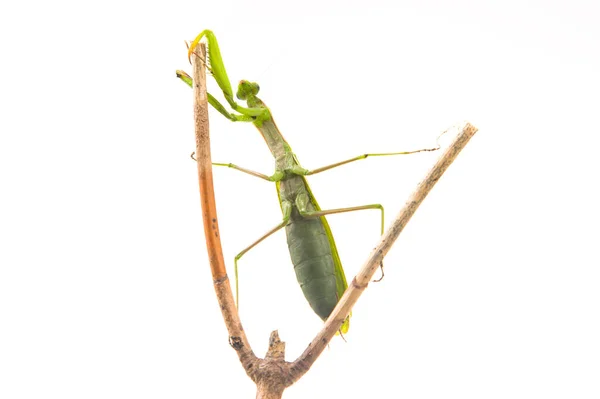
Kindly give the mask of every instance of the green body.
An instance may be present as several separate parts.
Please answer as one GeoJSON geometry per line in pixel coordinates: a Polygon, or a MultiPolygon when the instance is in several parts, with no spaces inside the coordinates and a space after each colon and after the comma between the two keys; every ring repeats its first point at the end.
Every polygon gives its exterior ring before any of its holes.
{"type": "MultiPolygon", "coordinates": [[[[289,251],[298,282],[309,304],[321,319],[326,320],[333,310],[347,287],[346,279],[330,228],[324,216],[318,217],[305,217],[304,214],[321,210],[305,178],[306,170],[300,167],[296,157],[276,126],[272,118],[255,124],[267,143],[276,161],[275,176],[283,176],[276,184],[280,204],[285,217],[289,205],[289,222],[285,227],[289,251]]],[[[247,102],[250,107],[265,106],[258,98],[247,102]]],[[[347,330],[347,326],[342,330],[347,330]]]]}
{"type": "MultiPolygon", "coordinates": [[[[383,207],[379,204],[374,204],[326,210],[320,208],[310,189],[305,176],[322,172],[332,168],[372,156],[400,155],[439,149],[435,148],[404,152],[369,154],[365,154],[337,163],[313,170],[307,170],[301,167],[297,158],[275,124],[269,109],[257,96],[259,89],[258,84],[240,80],[236,97],[247,102],[248,109],[235,103],[232,89],[221,56],[217,40],[212,31],[206,30],[199,34],[190,46],[188,56],[192,53],[200,40],[205,37],[208,43],[209,70],[215,79],[230,107],[239,113],[231,113],[209,93],[208,98],[209,103],[224,116],[233,121],[252,122],[260,132],[275,159],[275,174],[269,176],[231,164],[213,164],[220,166],[226,166],[275,183],[283,216],[283,221],[238,254],[235,258],[236,298],[238,300],[238,260],[248,251],[273,233],[285,227],[288,246],[297,279],[305,296],[313,310],[321,319],[326,320],[347,288],[347,282],[332,234],[325,215],[369,209],[378,209],[381,213],[381,233],[383,233],[384,217],[383,207]]],[[[192,80],[184,71],[177,71],[177,76],[191,87],[193,84],[192,80]]],[[[349,329],[349,316],[343,323],[340,330],[343,334],[349,329]]]]}

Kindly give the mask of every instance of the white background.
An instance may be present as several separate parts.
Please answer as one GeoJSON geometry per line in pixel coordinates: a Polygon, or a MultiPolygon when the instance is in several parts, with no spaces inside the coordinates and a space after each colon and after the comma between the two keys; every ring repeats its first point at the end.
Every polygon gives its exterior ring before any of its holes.
{"type": "MultiPolygon", "coordinates": [[[[386,279],[370,286],[355,308],[346,343],[337,337],[305,377],[287,391],[284,398],[372,397],[385,398],[600,398],[600,278],[598,250],[598,168],[600,72],[598,13],[595,2],[506,1],[502,2],[264,1],[243,2],[198,0],[171,2],[5,2],[0,9],[0,398],[251,398],[256,393],[229,344],[212,286],[201,226],[195,164],[188,157],[194,148],[191,91],[174,77],[174,69],[188,68],[184,41],[207,27],[216,32],[231,81],[257,80],[279,126],[306,168],[318,167],[367,152],[398,151],[431,146],[440,132],[465,120],[481,129],[434,189],[386,259],[386,279]]],[[[288,361],[299,355],[322,324],[307,305],[296,282],[282,232],[251,251],[241,260],[241,317],[255,352],[264,355],[270,330],[277,329],[287,344],[288,361]]],[[[390,222],[437,155],[429,154],[369,159],[309,178],[323,209],[382,202],[390,222]]],[[[234,255],[281,220],[274,185],[225,168],[215,170],[216,190],[225,257],[231,269],[234,255]]],[[[213,160],[235,163],[270,175],[274,163],[257,131],[250,124],[235,124],[212,112],[213,160]]],[[[378,215],[372,210],[329,218],[348,277],[352,278],[378,239],[378,215]]]]}

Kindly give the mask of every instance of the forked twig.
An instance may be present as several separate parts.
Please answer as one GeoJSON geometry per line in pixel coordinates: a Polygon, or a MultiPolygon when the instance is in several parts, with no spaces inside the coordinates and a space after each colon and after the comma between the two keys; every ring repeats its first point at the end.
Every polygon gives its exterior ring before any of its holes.
{"type": "Polygon", "coordinates": [[[207,248],[214,287],[228,332],[230,345],[235,349],[246,372],[257,385],[257,399],[274,399],[281,398],[283,391],[306,373],[336,333],[373,276],[383,259],[410,219],[434,185],[475,133],[477,129],[468,123],[463,127],[452,143],[443,153],[409,199],[391,226],[382,237],[377,245],[338,303],[321,330],[298,359],[293,362],[285,362],[285,344],[280,340],[276,330],[271,334],[268,351],[264,359],[258,358],[253,352],[245,334],[235,304],[222,253],[214,195],[209,136],[205,67],[206,49],[201,42],[199,51],[192,55],[194,100],[194,111],[196,138],[196,153],[202,210],[207,248]]]}

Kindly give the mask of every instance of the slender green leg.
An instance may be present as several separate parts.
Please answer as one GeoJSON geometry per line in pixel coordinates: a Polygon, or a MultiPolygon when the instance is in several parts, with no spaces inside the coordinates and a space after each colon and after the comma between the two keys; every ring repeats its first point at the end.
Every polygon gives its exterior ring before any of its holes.
{"type": "Polygon", "coordinates": [[[231,163],[225,164],[227,163],[212,163],[213,166],[222,166],[234,169],[260,178],[271,182],[276,181],[270,177],[259,172],[257,172],[247,169],[241,167],[231,163]]]}
{"type": "Polygon", "coordinates": [[[304,212],[300,211],[301,216],[308,218],[312,218],[341,213],[356,211],[360,210],[375,209],[379,209],[381,212],[381,235],[384,231],[384,209],[382,205],[378,204],[372,204],[366,205],[353,207],[333,209],[328,210],[312,211],[306,211],[304,212]]]}
{"type": "Polygon", "coordinates": [[[281,204],[283,214],[283,218],[282,222],[262,236],[261,237],[239,253],[234,259],[234,271],[236,287],[236,303],[239,310],[239,291],[238,268],[238,260],[251,249],[268,237],[287,225],[289,222],[292,210],[292,205],[289,201],[283,200],[281,204]]]}
{"type": "MultiPolygon", "coordinates": [[[[268,176],[261,173],[244,168],[231,163],[214,163],[213,161],[212,166],[222,166],[234,169],[271,182],[276,182],[281,180],[285,176],[284,172],[278,171],[272,176],[268,176]]],[[[195,152],[192,152],[191,157],[193,160],[197,162],[197,160],[195,157],[195,152]]]]}
{"type": "Polygon", "coordinates": [[[349,163],[368,158],[366,157],[382,156],[405,155],[423,152],[435,151],[440,149],[439,145],[434,148],[422,149],[418,150],[401,152],[387,153],[377,153],[365,154],[352,158],[336,163],[319,168],[307,171],[303,174],[307,175],[311,175],[315,174],[341,166],[349,163]]]}
{"type": "Polygon", "coordinates": [[[176,70],[176,77],[183,81],[185,83],[190,87],[193,88],[193,80],[191,76],[184,71],[180,70],[176,70]]]}
{"type": "Polygon", "coordinates": [[[217,111],[223,115],[228,119],[234,122],[240,121],[243,122],[251,122],[255,121],[255,117],[251,116],[239,114],[229,113],[223,105],[213,96],[207,91],[208,101],[217,111]]]}
{"type": "MultiPolygon", "coordinates": [[[[384,232],[384,207],[380,204],[374,204],[352,207],[314,211],[307,211],[307,204],[311,201],[305,193],[304,195],[299,195],[296,199],[296,203],[300,213],[303,217],[310,218],[319,217],[328,215],[369,209],[379,209],[381,212],[381,236],[384,232]]],[[[383,275],[378,279],[372,281],[377,282],[382,280],[384,276],[383,266],[383,262],[380,262],[380,268],[383,275]]]]}
{"type": "Polygon", "coordinates": [[[222,59],[218,42],[212,31],[208,30],[204,30],[198,35],[190,45],[188,51],[188,58],[190,58],[195,48],[203,37],[206,37],[208,44],[208,58],[210,65],[210,69],[217,83],[221,89],[225,98],[231,107],[233,109],[243,115],[253,117],[264,120],[269,117],[269,111],[265,108],[261,107],[253,108],[245,108],[236,103],[233,97],[233,91],[222,59]]]}
{"type": "MultiPolygon", "coordinates": [[[[255,118],[251,116],[229,113],[223,105],[213,96],[209,93],[207,93],[208,98],[208,102],[220,113],[230,120],[235,122],[238,121],[247,122],[251,122],[255,121],[255,118]]],[[[190,87],[193,87],[193,79],[185,72],[181,70],[176,70],[176,76],[190,87]]]]}

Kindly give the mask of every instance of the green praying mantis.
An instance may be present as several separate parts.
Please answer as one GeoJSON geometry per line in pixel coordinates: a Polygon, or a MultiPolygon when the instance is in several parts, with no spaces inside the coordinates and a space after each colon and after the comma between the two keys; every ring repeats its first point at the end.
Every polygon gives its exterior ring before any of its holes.
{"type": "MultiPolygon", "coordinates": [[[[315,198],[305,177],[317,174],[345,164],[375,156],[403,155],[438,150],[440,147],[401,152],[365,154],[313,170],[304,169],[277,127],[269,109],[262,100],[257,97],[260,88],[257,83],[240,80],[236,95],[239,100],[246,101],[247,107],[243,107],[234,100],[232,88],[223,62],[217,40],[212,31],[204,29],[189,46],[188,58],[202,39],[206,38],[208,50],[208,69],[217,83],[231,109],[237,113],[232,113],[212,95],[208,92],[208,101],[218,112],[233,122],[250,122],[259,130],[275,160],[275,172],[270,176],[241,167],[234,164],[212,163],[216,166],[225,166],[276,184],[276,188],[282,214],[281,222],[240,252],[234,259],[234,270],[236,286],[236,302],[239,306],[238,262],[248,251],[279,230],[285,228],[289,251],[296,276],[305,297],[316,314],[324,321],[329,317],[348,285],[331,229],[325,217],[329,215],[371,209],[380,211],[381,219],[381,235],[384,228],[384,207],[379,204],[372,204],[325,210],[321,209],[315,198]]],[[[192,78],[183,71],[177,71],[177,77],[193,88],[192,78]]],[[[349,330],[349,316],[344,321],[340,329],[341,334],[349,330]]]]}

